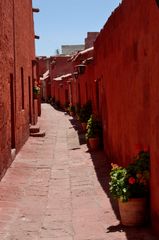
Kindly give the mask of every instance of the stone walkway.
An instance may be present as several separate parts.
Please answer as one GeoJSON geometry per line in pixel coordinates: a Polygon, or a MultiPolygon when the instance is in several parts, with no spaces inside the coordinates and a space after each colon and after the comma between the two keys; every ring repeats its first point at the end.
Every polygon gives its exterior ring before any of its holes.
{"type": "Polygon", "coordinates": [[[15,159],[12,165],[0,183],[0,240],[61,240],[157,240],[147,228],[124,228],[119,224],[118,215],[115,203],[110,200],[108,190],[108,179],[107,172],[109,168],[102,152],[89,154],[86,144],[82,144],[82,138],[79,140],[75,124],[72,118],[62,112],[56,111],[50,105],[42,104],[42,116],[39,121],[41,128],[46,130],[46,136],[43,138],[34,138],[30,137],[15,159]]]}

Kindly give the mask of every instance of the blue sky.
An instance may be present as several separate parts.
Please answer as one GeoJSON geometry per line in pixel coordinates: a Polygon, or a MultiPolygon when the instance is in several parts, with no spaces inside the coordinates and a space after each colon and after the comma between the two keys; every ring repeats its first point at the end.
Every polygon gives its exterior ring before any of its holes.
{"type": "Polygon", "coordinates": [[[61,49],[61,45],[68,44],[83,44],[88,31],[89,32],[94,31],[99,31],[103,26],[113,10],[118,6],[121,0],[33,0],[33,6],[40,9],[40,13],[34,13],[35,34],[40,36],[40,40],[36,40],[36,55],[45,55],[47,56],[54,55],[57,49],[61,49]]]}

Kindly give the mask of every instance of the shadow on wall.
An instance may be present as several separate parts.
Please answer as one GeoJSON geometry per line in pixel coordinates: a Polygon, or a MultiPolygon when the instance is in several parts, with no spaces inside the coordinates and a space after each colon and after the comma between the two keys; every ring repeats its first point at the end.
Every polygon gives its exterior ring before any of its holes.
{"type": "MultiPolygon", "coordinates": [[[[113,209],[118,219],[119,219],[119,212],[118,207],[115,200],[111,198],[111,196],[109,192],[109,174],[111,167],[110,162],[107,160],[103,151],[99,151],[95,152],[90,152],[92,161],[94,165],[94,169],[95,169],[98,180],[103,189],[106,194],[110,199],[113,209]]],[[[69,119],[70,122],[75,130],[76,131],[78,132],[79,141],[80,145],[85,144],[86,144],[85,134],[82,129],[80,122],[73,118],[74,119],[69,119]]]]}
{"type": "MultiPolygon", "coordinates": [[[[101,151],[90,151],[91,157],[93,163],[97,178],[103,190],[108,197],[110,201],[113,210],[118,220],[119,219],[120,219],[119,211],[117,201],[112,198],[112,196],[109,191],[109,182],[110,178],[109,175],[111,168],[111,163],[110,159],[107,158],[104,152],[104,151],[99,150],[101,151]]],[[[123,226],[120,224],[114,226],[114,225],[110,226],[104,230],[108,233],[111,232],[123,232],[126,234],[127,240],[137,240],[135,239],[142,240],[156,240],[151,231],[150,226],[138,227],[127,227],[123,226]]],[[[82,131],[81,126],[81,124],[75,119],[69,119],[73,127],[78,133],[79,140],[80,144],[86,144],[85,135],[82,131]]],[[[112,155],[111,159],[114,159],[112,155]]],[[[72,149],[75,150],[77,149],[72,149]]]]}
{"type": "MultiPolygon", "coordinates": [[[[105,193],[109,198],[111,205],[115,214],[118,220],[119,219],[120,221],[120,218],[118,206],[117,201],[112,198],[112,196],[109,191],[109,179],[110,181],[109,175],[111,168],[111,164],[110,160],[107,159],[104,152],[102,151],[99,151],[95,152],[90,152],[92,161],[93,162],[95,171],[99,182],[105,193]]],[[[108,227],[106,230],[106,232],[125,232],[126,236],[127,236],[127,240],[136,240],[134,239],[143,240],[156,240],[155,236],[152,235],[151,229],[148,222],[148,224],[142,227],[127,227],[123,226],[120,224],[113,226],[113,225],[108,227]]]]}

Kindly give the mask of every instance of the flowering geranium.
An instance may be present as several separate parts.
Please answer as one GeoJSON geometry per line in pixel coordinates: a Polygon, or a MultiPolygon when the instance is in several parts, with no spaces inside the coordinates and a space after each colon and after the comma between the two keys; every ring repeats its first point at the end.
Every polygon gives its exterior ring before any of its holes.
{"type": "Polygon", "coordinates": [[[132,164],[131,162],[127,167],[123,167],[119,166],[116,164],[110,164],[112,165],[112,169],[110,173],[110,183],[109,181],[110,187],[110,191],[115,198],[119,198],[123,201],[128,201],[129,198],[138,198],[147,196],[149,192],[149,160],[150,158],[149,151],[143,151],[145,150],[141,151],[135,156],[133,160],[134,160],[132,164]]]}

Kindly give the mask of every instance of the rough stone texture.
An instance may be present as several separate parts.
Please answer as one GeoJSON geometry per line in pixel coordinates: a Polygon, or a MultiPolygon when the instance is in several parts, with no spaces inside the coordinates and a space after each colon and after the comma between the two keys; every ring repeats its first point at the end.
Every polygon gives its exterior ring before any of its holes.
{"type": "Polygon", "coordinates": [[[32,60],[35,59],[34,50],[34,32],[33,27],[32,4],[32,0],[23,0],[25,1],[17,0],[16,1],[10,0],[1,0],[0,3],[0,69],[0,91],[1,95],[0,100],[0,166],[0,175],[3,175],[9,164],[11,160],[11,148],[16,148],[17,152],[29,136],[29,126],[30,120],[33,116],[32,86],[30,86],[31,95],[30,96],[30,111],[29,108],[29,91],[28,78],[30,77],[32,84],[32,60]],[[22,97],[21,74],[21,68],[23,68],[24,78],[24,109],[22,109],[22,97]],[[11,140],[11,120],[13,117],[15,122],[14,126],[15,144],[11,140]],[[11,88],[13,91],[13,95],[14,103],[11,99],[11,88]],[[14,110],[14,117],[11,111],[11,105],[14,110]],[[13,85],[12,87],[11,80],[11,75],[13,78],[13,85]]]}
{"type": "Polygon", "coordinates": [[[108,188],[108,177],[109,165],[102,152],[93,153],[89,153],[86,144],[81,143],[82,135],[78,138],[77,131],[78,125],[72,118],[59,111],[55,111],[50,105],[44,104],[42,108],[42,117],[40,121],[41,128],[46,128],[46,137],[38,139],[30,138],[23,147],[0,184],[0,240],[54,240],[132,240],[158,240],[152,234],[148,228],[129,228],[123,227],[119,224],[117,207],[114,201],[109,197],[108,188]]]}

